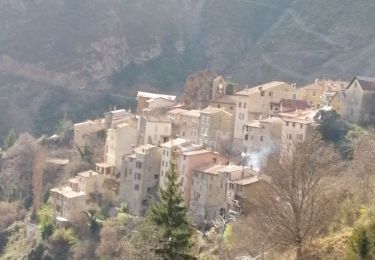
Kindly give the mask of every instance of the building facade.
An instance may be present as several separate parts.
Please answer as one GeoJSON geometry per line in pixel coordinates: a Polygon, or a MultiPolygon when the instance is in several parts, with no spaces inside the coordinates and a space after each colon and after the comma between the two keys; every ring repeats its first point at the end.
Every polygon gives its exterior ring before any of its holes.
{"type": "Polygon", "coordinates": [[[146,212],[152,200],[157,193],[160,173],[161,154],[161,150],[159,147],[148,144],[147,145],[143,145],[134,149],[134,152],[125,156],[124,157],[120,180],[120,189],[119,193],[120,199],[126,203],[130,213],[137,215],[144,215],[146,212]]]}

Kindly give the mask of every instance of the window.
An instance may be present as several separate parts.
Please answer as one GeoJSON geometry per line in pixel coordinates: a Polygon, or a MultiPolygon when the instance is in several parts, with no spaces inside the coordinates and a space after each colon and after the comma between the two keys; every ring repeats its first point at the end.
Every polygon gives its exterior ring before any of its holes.
{"type": "Polygon", "coordinates": [[[260,92],[261,96],[265,96],[265,91],[262,91],[260,92]]]}
{"type": "Polygon", "coordinates": [[[254,136],[252,134],[250,138],[251,140],[252,142],[254,140],[254,136]]]}
{"type": "Polygon", "coordinates": [[[139,189],[139,185],[137,183],[134,188],[137,192],[139,189]]]}
{"type": "Polygon", "coordinates": [[[132,170],[130,168],[129,170],[129,175],[133,174],[132,173],[132,170]]]}
{"type": "Polygon", "coordinates": [[[162,177],[164,172],[162,171],[161,171],[161,175],[162,177]]]}
{"type": "Polygon", "coordinates": [[[269,96],[272,97],[273,96],[273,92],[269,92],[269,96]]]}
{"type": "Polygon", "coordinates": [[[245,102],[244,101],[244,106],[242,107],[246,108],[247,103],[245,102]]]}
{"type": "Polygon", "coordinates": [[[164,150],[163,150],[163,154],[164,156],[166,151],[164,150]]]}
{"type": "Polygon", "coordinates": [[[303,128],[303,124],[301,122],[300,127],[302,130],[303,128]]]}
{"type": "Polygon", "coordinates": [[[142,167],[142,162],[137,161],[136,163],[136,167],[137,169],[141,169],[142,167]]]}
{"type": "Polygon", "coordinates": [[[159,175],[157,174],[155,174],[154,177],[154,179],[158,180],[159,179],[159,175]]]}
{"type": "Polygon", "coordinates": [[[264,137],[262,136],[260,136],[260,140],[261,142],[264,141],[264,137]]]}
{"type": "Polygon", "coordinates": [[[245,139],[246,142],[248,139],[248,134],[246,134],[244,139],[245,139]]]}
{"type": "Polygon", "coordinates": [[[147,189],[147,193],[151,193],[151,188],[148,187],[147,189]]]}
{"type": "Polygon", "coordinates": [[[312,96],[313,95],[315,98],[316,94],[316,90],[313,90],[312,96]]]}
{"type": "Polygon", "coordinates": [[[294,121],[292,124],[292,127],[295,127],[296,123],[294,121]]]}
{"type": "Polygon", "coordinates": [[[289,121],[286,121],[286,126],[289,126],[289,121]]]}
{"type": "Polygon", "coordinates": [[[141,174],[139,173],[135,173],[134,177],[135,176],[134,178],[140,180],[141,178],[141,174]]]}
{"type": "Polygon", "coordinates": [[[241,108],[242,104],[241,100],[238,104],[238,107],[241,108]]]}

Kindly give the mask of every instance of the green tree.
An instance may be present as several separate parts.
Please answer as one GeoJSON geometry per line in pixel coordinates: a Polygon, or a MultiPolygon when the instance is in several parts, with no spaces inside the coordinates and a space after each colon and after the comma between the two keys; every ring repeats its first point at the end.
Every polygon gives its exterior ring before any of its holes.
{"type": "Polygon", "coordinates": [[[86,211],[83,212],[87,218],[89,227],[92,234],[96,237],[98,236],[101,226],[103,221],[101,220],[97,217],[97,213],[95,209],[88,209],[90,210],[86,211]]]}
{"type": "Polygon", "coordinates": [[[52,235],[54,231],[53,218],[53,209],[51,205],[49,204],[45,204],[38,212],[39,225],[42,235],[43,239],[46,239],[52,235]]]}
{"type": "Polygon", "coordinates": [[[3,145],[3,149],[6,150],[10,148],[10,147],[14,145],[15,142],[17,137],[14,129],[11,129],[6,138],[4,141],[3,145]]]}
{"type": "Polygon", "coordinates": [[[150,209],[148,212],[148,218],[151,223],[156,226],[159,234],[160,234],[157,246],[154,250],[155,254],[162,259],[172,260],[177,259],[196,259],[190,255],[191,246],[192,246],[191,240],[193,232],[193,229],[187,218],[187,212],[179,187],[177,179],[177,174],[174,163],[171,163],[166,178],[166,189],[160,189],[160,196],[161,200],[152,204],[150,209]]]}

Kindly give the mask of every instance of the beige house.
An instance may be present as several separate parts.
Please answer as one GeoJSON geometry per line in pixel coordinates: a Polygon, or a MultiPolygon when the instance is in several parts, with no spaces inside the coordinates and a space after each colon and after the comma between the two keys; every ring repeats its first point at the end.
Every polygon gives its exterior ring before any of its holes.
{"type": "Polygon", "coordinates": [[[235,216],[239,213],[244,212],[251,210],[251,208],[246,208],[245,204],[246,205],[256,205],[259,201],[261,199],[261,195],[265,188],[270,182],[270,178],[258,172],[251,172],[246,175],[242,177],[238,178],[233,178],[230,180],[228,180],[227,187],[227,194],[228,208],[228,212],[230,216],[235,216]]]}
{"type": "Polygon", "coordinates": [[[247,88],[234,94],[234,98],[236,99],[236,113],[234,121],[234,138],[233,145],[236,152],[241,152],[242,140],[244,133],[244,125],[251,121],[266,117],[273,113],[273,107],[278,105],[282,99],[301,99],[302,95],[301,91],[296,88],[295,86],[282,82],[273,81],[268,83],[251,88],[247,88]]]}
{"type": "Polygon", "coordinates": [[[317,80],[312,84],[310,84],[301,88],[303,95],[303,99],[307,101],[312,108],[317,109],[328,104],[330,100],[334,95],[337,92],[344,89],[348,84],[348,82],[328,80],[317,80]]]}
{"type": "Polygon", "coordinates": [[[233,115],[220,108],[208,107],[200,111],[199,136],[199,144],[214,150],[220,152],[227,148],[232,139],[233,133],[233,115]]]}
{"type": "Polygon", "coordinates": [[[349,85],[345,93],[346,95],[346,116],[348,120],[354,123],[359,124],[375,124],[375,78],[359,77],[355,77],[349,85]]]}
{"type": "Polygon", "coordinates": [[[345,91],[338,91],[332,98],[329,103],[329,107],[330,105],[334,111],[335,110],[341,117],[346,117],[346,96],[345,91]]]}
{"type": "Polygon", "coordinates": [[[118,178],[120,174],[120,171],[122,163],[122,157],[126,154],[130,153],[136,145],[136,142],[138,134],[136,127],[136,122],[129,120],[128,123],[124,123],[113,125],[113,128],[108,129],[106,138],[105,149],[104,162],[96,164],[96,171],[104,175],[113,177],[118,178]]]}
{"type": "Polygon", "coordinates": [[[263,169],[267,165],[267,161],[268,157],[271,153],[278,153],[280,149],[281,143],[282,125],[282,121],[280,118],[272,117],[267,119],[255,120],[249,123],[244,126],[243,151],[243,156],[246,161],[246,165],[252,166],[257,169],[263,169]]]}
{"type": "Polygon", "coordinates": [[[167,142],[172,134],[172,122],[170,118],[165,113],[147,110],[144,110],[139,117],[137,129],[138,131],[138,144],[148,144],[159,145],[163,143],[167,142]]]}
{"type": "Polygon", "coordinates": [[[186,139],[180,138],[176,138],[165,143],[161,144],[162,155],[161,160],[160,171],[160,175],[159,186],[163,188],[165,187],[165,178],[170,167],[170,163],[174,160],[173,153],[177,148],[182,149],[187,148],[192,146],[192,142],[186,139]]]}
{"type": "Polygon", "coordinates": [[[127,204],[129,212],[136,215],[144,215],[149,206],[152,199],[154,199],[158,189],[161,160],[161,150],[159,147],[148,144],[135,148],[133,153],[124,156],[123,167],[121,174],[119,195],[121,200],[127,204]]]}
{"type": "Polygon", "coordinates": [[[312,130],[315,125],[314,117],[318,110],[307,110],[303,111],[297,111],[290,113],[281,113],[279,114],[282,120],[281,150],[280,158],[287,158],[292,155],[295,148],[295,144],[300,143],[305,141],[306,137],[310,130],[312,130]]]}
{"type": "Polygon", "coordinates": [[[190,140],[195,144],[199,144],[199,136],[200,116],[201,114],[199,110],[189,110],[180,114],[179,135],[182,139],[183,138],[190,140]]]}
{"type": "Polygon", "coordinates": [[[170,119],[172,123],[172,136],[180,136],[181,117],[181,114],[188,111],[188,110],[183,109],[179,108],[175,108],[166,112],[167,115],[170,119]]]}
{"type": "Polygon", "coordinates": [[[76,177],[69,179],[66,186],[54,188],[50,190],[52,201],[53,211],[54,217],[59,224],[59,222],[63,223],[71,220],[73,215],[77,210],[84,211],[87,207],[87,200],[89,200],[89,194],[96,192],[102,193],[104,189],[103,185],[105,177],[93,171],[87,171],[85,172],[78,173],[76,177]]]}
{"type": "Polygon", "coordinates": [[[176,96],[170,95],[166,95],[139,91],[137,94],[137,114],[140,115],[144,109],[148,108],[151,109],[166,107],[173,106],[171,105],[176,104],[176,96]]]}
{"type": "Polygon", "coordinates": [[[212,107],[222,108],[227,112],[235,116],[236,108],[236,101],[234,97],[229,95],[226,95],[212,100],[210,100],[209,105],[212,107]]]}
{"type": "Polygon", "coordinates": [[[207,165],[201,166],[194,170],[192,178],[191,199],[189,209],[197,223],[201,222],[205,220],[213,220],[222,215],[224,215],[227,209],[226,192],[226,177],[222,170],[228,166],[213,163],[207,165]]]}
{"type": "Polygon", "coordinates": [[[75,148],[78,147],[79,149],[83,149],[88,143],[88,138],[93,134],[105,129],[104,119],[98,119],[96,120],[89,120],[87,121],[74,124],[74,144],[75,148]]]}

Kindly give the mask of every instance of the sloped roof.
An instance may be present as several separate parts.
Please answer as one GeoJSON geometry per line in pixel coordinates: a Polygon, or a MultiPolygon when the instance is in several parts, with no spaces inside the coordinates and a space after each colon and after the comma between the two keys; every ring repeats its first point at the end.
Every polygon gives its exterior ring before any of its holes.
{"type": "Polygon", "coordinates": [[[306,100],[290,99],[281,99],[280,104],[280,106],[289,110],[290,111],[300,110],[304,110],[309,108],[311,107],[306,100]]]}
{"type": "Polygon", "coordinates": [[[175,100],[176,98],[176,96],[172,95],[167,95],[154,93],[138,91],[137,96],[137,97],[152,98],[152,99],[157,98],[164,98],[170,100],[175,100]]]}
{"type": "Polygon", "coordinates": [[[364,91],[368,91],[375,92],[375,78],[365,77],[358,76],[356,77],[361,86],[364,91]]]}
{"type": "Polygon", "coordinates": [[[273,88],[281,86],[287,84],[286,82],[272,81],[273,82],[264,83],[266,84],[259,85],[255,87],[245,89],[236,93],[235,95],[245,95],[245,96],[256,93],[260,92],[260,87],[262,91],[268,90],[273,88]]]}

